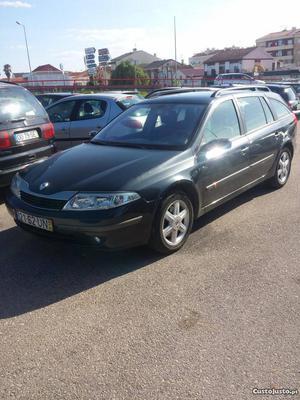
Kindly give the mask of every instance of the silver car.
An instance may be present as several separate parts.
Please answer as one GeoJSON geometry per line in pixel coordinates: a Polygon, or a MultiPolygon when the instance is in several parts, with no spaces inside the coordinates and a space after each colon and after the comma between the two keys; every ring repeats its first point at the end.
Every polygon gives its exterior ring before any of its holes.
{"type": "Polygon", "coordinates": [[[257,84],[264,84],[265,82],[261,80],[257,80],[250,76],[246,74],[242,73],[226,73],[224,74],[220,74],[215,78],[214,85],[222,87],[225,87],[230,86],[234,84],[242,84],[246,85],[257,84]]]}
{"type": "Polygon", "coordinates": [[[51,121],[54,125],[55,131],[55,145],[58,150],[63,150],[77,145],[90,139],[91,132],[99,131],[113,119],[129,107],[134,104],[138,103],[142,100],[141,96],[137,94],[129,94],[117,93],[111,93],[91,94],[71,96],[59,101],[52,105],[46,108],[51,121]]]}

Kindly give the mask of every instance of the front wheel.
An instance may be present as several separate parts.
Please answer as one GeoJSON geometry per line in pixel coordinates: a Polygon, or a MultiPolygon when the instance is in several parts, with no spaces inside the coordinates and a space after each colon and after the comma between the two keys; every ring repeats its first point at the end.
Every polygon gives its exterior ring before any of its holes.
{"type": "Polygon", "coordinates": [[[290,150],[286,148],[284,148],[280,153],[278,159],[276,167],[276,170],[274,175],[270,181],[271,185],[275,188],[280,188],[284,186],[287,182],[290,174],[291,167],[291,163],[292,159],[290,150]]]}
{"type": "Polygon", "coordinates": [[[150,242],[150,246],[160,253],[170,254],[180,249],[186,241],[190,233],[193,223],[194,216],[191,202],[187,196],[183,193],[175,193],[163,200],[159,210],[155,218],[150,242]]]}

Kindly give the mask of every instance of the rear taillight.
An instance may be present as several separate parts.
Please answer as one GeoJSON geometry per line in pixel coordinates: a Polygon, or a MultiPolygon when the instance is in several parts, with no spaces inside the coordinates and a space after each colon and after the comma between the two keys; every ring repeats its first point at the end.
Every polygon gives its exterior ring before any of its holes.
{"type": "Polygon", "coordinates": [[[297,125],[298,122],[298,119],[296,114],[294,112],[294,121],[297,125]]]}
{"type": "Polygon", "coordinates": [[[47,140],[54,138],[55,133],[53,124],[51,123],[47,123],[49,124],[42,125],[42,137],[47,140]]]}
{"type": "Polygon", "coordinates": [[[8,132],[4,131],[2,132],[0,132],[0,149],[6,149],[10,147],[11,147],[10,136],[8,132]]]}

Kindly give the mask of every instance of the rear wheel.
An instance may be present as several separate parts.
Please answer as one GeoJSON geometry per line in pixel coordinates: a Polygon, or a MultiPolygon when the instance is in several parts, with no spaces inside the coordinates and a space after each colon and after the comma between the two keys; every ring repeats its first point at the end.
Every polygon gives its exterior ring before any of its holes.
{"type": "Polygon", "coordinates": [[[155,219],[150,244],[152,248],[161,253],[168,254],[172,253],[180,249],[186,241],[190,233],[192,226],[194,217],[192,204],[188,197],[183,193],[175,193],[166,198],[162,203],[155,219]]]}
{"type": "Polygon", "coordinates": [[[274,176],[272,177],[270,181],[271,185],[275,188],[280,188],[284,186],[287,182],[290,174],[291,167],[291,163],[292,159],[290,150],[286,148],[284,148],[280,153],[278,159],[274,176]]]}

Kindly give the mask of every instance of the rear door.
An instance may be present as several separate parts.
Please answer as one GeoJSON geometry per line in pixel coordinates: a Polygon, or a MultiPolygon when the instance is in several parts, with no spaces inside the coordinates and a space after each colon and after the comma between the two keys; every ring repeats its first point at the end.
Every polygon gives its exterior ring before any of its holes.
{"type": "Polygon", "coordinates": [[[73,114],[76,102],[75,100],[68,100],[62,101],[55,104],[47,109],[48,114],[51,121],[54,125],[55,131],[55,145],[58,150],[63,150],[69,148],[71,145],[70,136],[70,132],[71,118],[73,114]]]}
{"type": "Polygon", "coordinates": [[[249,171],[249,143],[248,139],[245,135],[241,135],[242,132],[236,107],[233,100],[225,100],[217,104],[210,112],[202,129],[202,138],[199,152],[197,158],[199,173],[199,190],[202,194],[202,206],[205,208],[216,204],[246,185],[250,182],[249,171]],[[224,147],[218,145],[222,140],[226,140],[229,144],[224,147]]]}
{"type": "Polygon", "coordinates": [[[70,135],[71,145],[75,146],[90,139],[89,134],[92,131],[99,131],[108,123],[109,119],[109,110],[110,106],[108,101],[99,99],[89,98],[91,99],[77,100],[76,103],[75,112],[73,113],[72,120],[70,126],[70,135]]]}
{"type": "Polygon", "coordinates": [[[250,157],[250,169],[251,179],[254,180],[262,177],[266,175],[272,167],[277,154],[282,142],[283,138],[273,116],[268,103],[263,96],[243,96],[237,98],[237,103],[239,107],[243,122],[243,129],[249,140],[250,144],[249,159],[250,157]]]}

